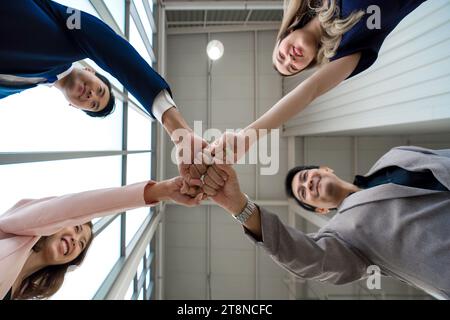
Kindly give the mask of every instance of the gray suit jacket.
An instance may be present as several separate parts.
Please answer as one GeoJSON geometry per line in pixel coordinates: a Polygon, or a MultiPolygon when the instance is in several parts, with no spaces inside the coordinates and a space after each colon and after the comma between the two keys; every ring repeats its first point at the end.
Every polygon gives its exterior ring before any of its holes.
{"type": "MultiPolygon", "coordinates": [[[[340,284],[351,282],[368,277],[367,269],[368,265],[377,265],[384,274],[395,277],[420,288],[437,298],[450,299],[450,192],[437,191],[408,187],[389,183],[357,192],[347,197],[340,206],[336,215],[322,228],[315,234],[305,234],[298,230],[284,225],[277,216],[261,207],[262,242],[258,242],[250,233],[246,231],[249,238],[264,248],[278,264],[299,277],[340,284]]],[[[432,150],[409,146],[394,148],[378,160],[367,175],[386,167],[395,165],[411,171],[431,170],[435,177],[450,190],[450,150],[432,150]]]]}

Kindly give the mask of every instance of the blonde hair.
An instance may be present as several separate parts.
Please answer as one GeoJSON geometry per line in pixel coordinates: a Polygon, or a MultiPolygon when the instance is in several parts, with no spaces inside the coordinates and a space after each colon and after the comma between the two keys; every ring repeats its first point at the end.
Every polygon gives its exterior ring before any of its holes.
{"type": "Polygon", "coordinates": [[[318,51],[314,60],[307,68],[311,68],[317,64],[321,65],[328,62],[335,55],[344,34],[357,24],[365,13],[362,10],[351,13],[347,18],[343,19],[335,18],[339,15],[340,9],[335,0],[322,1],[312,0],[284,0],[284,13],[280,29],[277,38],[276,49],[279,44],[299,23],[303,21],[305,25],[317,14],[322,30],[322,34],[318,51]]]}

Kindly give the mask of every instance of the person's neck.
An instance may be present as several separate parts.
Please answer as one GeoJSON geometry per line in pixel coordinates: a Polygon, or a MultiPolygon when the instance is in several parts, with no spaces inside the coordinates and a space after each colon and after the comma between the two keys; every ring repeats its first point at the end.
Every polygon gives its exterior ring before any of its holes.
{"type": "Polygon", "coordinates": [[[360,188],[353,184],[345,181],[343,181],[341,191],[342,189],[340,196],[341,201],[339,203],[339,207],[345,199],[350,195],[361,190],[360,188]]]}
{"type": "Polygon", "coordinates": [[[72,72],[71,72],[65,76],[57,80],[54,84],[54,86],[58,89],[62,91],[67,87],[67,83],[72,75],[74,71],[73,69],[72,72]]]}
{"type": "Polygon", "coordinates": [[[320,43],[322,35],[322,28],[318,17],[317,15],[312,19],[305,25],[303,29],[306,31],[311,33],[314,37],[317,43],[320,43]]]}
{"type": "Polygon", "coordinates": [[[47,266],[47,265],[44,260],[42,254],[39,252],[32,251],[29,257],[28,257],[17,278],[13,285],[13,293],[17,290],[19,286],[27,277],[47,266]]]}

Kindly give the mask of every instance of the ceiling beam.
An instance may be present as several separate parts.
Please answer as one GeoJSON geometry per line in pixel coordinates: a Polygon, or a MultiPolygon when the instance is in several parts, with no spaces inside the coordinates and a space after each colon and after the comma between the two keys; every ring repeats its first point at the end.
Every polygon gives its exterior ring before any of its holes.
{"type": "Polygon", "coordinates": [[[207,26],[206,28],[202,26],[198,27],[188,27],[172,28],[168,28],[167,35],[195,34],[208,33],[233,32],[259,31],[274,30],[279,30],[279,24],[259,24],[257,25],[249,24],[245,26],[243,25],[234,25],[212,26],[207,26]]]}
{"type": "Polygon", "coordinates": [[[197,10],[283,10],[283,1],[163,1],[163,5],[166,11],[197,10]]]}

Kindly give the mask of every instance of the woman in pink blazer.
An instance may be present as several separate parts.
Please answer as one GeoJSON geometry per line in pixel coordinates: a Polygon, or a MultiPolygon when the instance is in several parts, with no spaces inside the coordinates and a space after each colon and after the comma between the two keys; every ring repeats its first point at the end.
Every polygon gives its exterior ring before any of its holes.
{"type": "Polygon", "coordinates": [[[91,219],[114,214],[140,207],[153,205],[164,200],[171,200],[187,206],[193,206],[199,204],[203,196],[202,192],[193,198],[185,194],[188,190],[181,177],[160,182],[148,181],[121,187],[95,190],[54,197],[38,199],[25,199],[20,201],[0,217],[0,299],[12,299],[47,298],[54,294],[61,286],[69,265],[80,265],[93,238],[91,219]]]}

